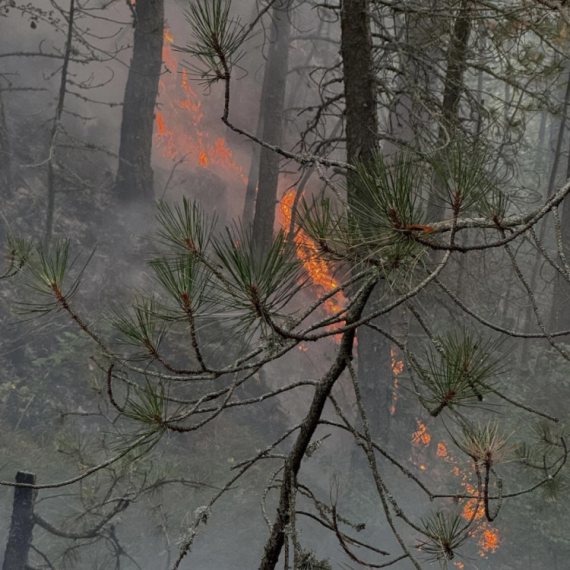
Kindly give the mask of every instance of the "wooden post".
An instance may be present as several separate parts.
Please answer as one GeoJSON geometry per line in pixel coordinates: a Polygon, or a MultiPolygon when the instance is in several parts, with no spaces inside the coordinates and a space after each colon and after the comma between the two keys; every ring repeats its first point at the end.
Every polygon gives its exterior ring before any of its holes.
{"type": "MultiPolygon", "coordinates": [[[[25,570],[27,565],[28,556],[34,525],[34,504],[36,492],[34,489],[23,487],[16,487],[14,493],[14,498],[11,525],[6,548],[2,570],[25,570]]],[[[34,485],[36,481],[35,474],[22,472],[18,472],[16,476],[16,483],[29,484],[34,485]]]]}

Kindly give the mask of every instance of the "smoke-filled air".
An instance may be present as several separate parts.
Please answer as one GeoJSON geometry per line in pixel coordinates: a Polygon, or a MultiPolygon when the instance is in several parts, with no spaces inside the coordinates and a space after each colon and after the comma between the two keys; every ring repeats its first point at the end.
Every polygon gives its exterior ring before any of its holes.
{"type": "Polygon", "coordinates": [[[557,0],[0,0],[0,570],[569,570],[570,555],[570,4],[557,0]]]}

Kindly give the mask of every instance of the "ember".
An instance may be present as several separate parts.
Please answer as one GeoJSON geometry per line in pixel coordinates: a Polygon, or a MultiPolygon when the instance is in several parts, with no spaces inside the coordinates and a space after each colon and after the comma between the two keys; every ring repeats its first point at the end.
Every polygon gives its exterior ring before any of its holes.
{"type": "MultiPolygon", "coordinates": [[[[497,530],[490,526],[484,519],[485,513],[483,503],[475,499],[469,499],[463,505],[461,516],[467,521],[476,521],[469,535],[476,538],[480,556],[485,557],[489,554],[495,553],[499,546],[500,539],[497,530]]],[[[458,464],[457,460],[450,454],[444,442],[438,442],[436,450],[437,458],[452,465],[451,473],[461,480],[461,486],[465,494],[477,496],[477,487],[469,482],[469,472],[458,464]]],[[[412,445],[428,448],[432,440],[426,425],[417,419],[418,428],[412,435],[412,445]]],[[[427,467],[416,460],[416,464],[421,471],[426,471],[427,467]]],[[[463,563],[454,563],[460,568],[464,568],[463,563]]],[[[424,453],[419,456],[424,458],[424,453]]]]}

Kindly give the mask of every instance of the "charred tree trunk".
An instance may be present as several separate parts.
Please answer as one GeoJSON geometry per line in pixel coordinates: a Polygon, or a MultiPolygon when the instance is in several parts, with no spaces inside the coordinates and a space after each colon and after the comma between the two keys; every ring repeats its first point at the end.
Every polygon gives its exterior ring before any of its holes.
{"type": "Polygon", "coordinates": [[[126,201],[141,199],[152,200],[154,196],[153,173],[151,166],[152,143],[155,111],[162,65],[162,55],[164,28],[164,0],[137,0],[133,7],[135,12],[135,25],[133,53],[125,92],[121,128],[118,172],[115,186],[118,197],[126,201]]]}
{"type": "MultiPolygon", "coordinates": [[[[242,222],[245,227],[250,227],[254,221],[257,190],[258,190],[261,148],[258,144],[254,144],[252,151],[252,156],[248,178],[242,222]]],[[[264,123],[266,111],[266,103],[268,99],[268,83],[269,75],[266,68],[264,74],[260,99],[260,104],[256,134],[257,138],[262,138],[264,133],[264,123]]]]}
{"type": "Polygon", "coordinates": [[[70,0],[69,9],[67,19],[67,37],[63,62],[61,73],[61,78],[58,98],[54,120],[50,138],[50,143],[48,163],[48,189],[47,204],[46,227],[44,239],[45,246],[48,247],[52,237],[53,231],[55,208],[56,180],[55,166],[57,139],[61,123],[67,89],[67,80],[72,48],[75,11],[75,0],[70,0]]]}
{"type": "MultiPolygon", "coordinates": [[[[472,27],[472,13],[470,0],[463,0],[453,28],[451,40],[447,55],[447,66],[442,103],[442,121],[439,129],[437,146],[441,147],[448,138],[452,138],[458,126],[458,119],[459,105],[463,89],[463,77],[467,64],[467,55],[472,27]]],[[[436,195],[431,195],[428,205],[428,218],[434,220],[443,220],[444,207],[437,199],[436,195]]],[[[435,184],[439,184],[436,179],[435,184]]]]}
{"type": "MultiPolygon", "coordinates": [[[[290,13],[290,0],[278,0],[272,11],[272,37],[269,43],[269,48],[264,80],[265,93],[262,94],[261,106],[265,111],[263,119],[263,140],[268,143],[277,146],[281,145],[282,140],[284,105],[288,66],[288,58],[291,26],[290,13]]],[[[262,248],[266,247],[271,241],[274,228],[279,176],[279,168],[280,158],[278,154],[266,148],[261,148],[258,187],[253,224],[253,233],[258,245],[262,248]]]]}
{"type": "MultiPolygon", "coordinates": [[[[565,329],[570,327],[570,287],[563,277],[557,273],[555,276],[552,302],[550,320],[550,327],[552,331],[565,329]]],[[[570,207],[567,200],[562,203],[561,216],[561,224],[562,244],[566,256],[570,255],[570,207]]],[[[570,178],[570,151],[569,153],[566,171],[566,179],[570,178]]],[[[570,78],[568,85],[570,91],[570,78]]]]}
{"type": "MultiPolygon", "coordinates": [[[[34,525],[34,512],[35,490],[24,487],[15,487],[12,516],[10,529],[3,564],[3,570],[26,570],[34,525]]],[[[18,472],[16,476],[16,483],[34,485],[36,481],[35,475],[30,473],[18,472]]]]}
{"type": "MultiPolygon", "coordinates": [[[[570,103],[570,74],[569,72],[564,97],[564,102],[563,113],[558,128],[546,198],[548,198],[553,194],[557,179],[560,165],[568,112],[568,106],[570,103]]],[[[567,295],[564,295],[564,285],[556,275],[552,303],[550,321],[550,327],[555,328],[564,321],[561,309],[565,305],[564,300],[567,295]],[[560,301],[561,306],[557,306],[560,301]]],[[[538,251],[535,256],[530,283],[531,290],[535,291],[541,260],[541,255],[538,251]]],[[[530,300],[525,311],[524,326],[527,333],[532,332],[535,321],[532,314],[532,308],[530,300]]],[[[521,360],[521,367],[524,371],[528,366],[529,350],[529,343],[528,339],[523,342],[521,360]]],[[[547,220],[542,220],[538,239],[542,243],[546,234],[547,226],[547,220]]]]}
{"type": "MultiPolygon", "coordinates": [[[[0,199],[5,200],[11,197],[12,193],[11,164],[11,155],[10,144],[2,97],[2,93],[0,90],[0,199]]],[[[0,219],[0,228],[2,223],[0,219]]]]}
{"type": "MultiPolygon", "coordinates": [[[[343,67],[346,108],[345,115],[347,155],[347,161],[352,164],[359,162],[365,163],[375,161],[375,154],[379,149],[376,89],[370,16],[370,0],[343,0],[341,7],[341,52],[343,67]]],[[[367,328],[363,327],[358,329],[358,374],[364,401],[373,424],[371,427],[373,436],[379,433],[387,434],[391,398],[390,349],[389,343],[377,333],[367,328]]],[[[347,178],[349,206],[358,200],[358,185],[355,173],[349,173],[347,178]]],[[[373,303],[379,298],[378,291],[369,300],[373,303]]]]}
{"type": "MultiPolygon", "coordinates": [[[[346,131],[347,161],[351,163],[372,161],[378,148],[378,126],[376,94],[376,81],[374,69],[373,48],[370,24],[370,0],[343,0],[341,8],[341,52],[343,67],[346,109],[346,131]]],[[[349,201],[355,192],[354,173],[348,175],[349,191],[349,201]]]]}

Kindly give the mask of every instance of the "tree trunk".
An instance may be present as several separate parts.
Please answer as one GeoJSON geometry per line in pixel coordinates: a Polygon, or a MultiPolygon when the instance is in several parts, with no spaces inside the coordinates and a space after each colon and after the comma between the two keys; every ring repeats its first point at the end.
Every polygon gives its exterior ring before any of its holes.
{"type": "MultiPolygon", "coordinates": [[[[562,152],[568,112],[568,106],[570,102],[570,74],[569,72],[564,97],[564,102],[563,113],[558,128],[556,140],[546,198],[549,198],[553,193],[557,180],[562,152]]],[[[565,296],[563,292],[564,286],[557,276],[555,279],[550,319],[550,327],[554,329],[561,323],[562,312],[559,311],[558,302],[563,300],[565,296]]],[[[535,256],[531,277],[530,288],[534,291],[536,286],[541,260],[541,255],[538,251],[535,256]]],[[[532,316],[532,308],[529,300],[525,313],[525,332],[529,333],[532,332],[535,321],[532,316]]],[[[524,341],[522,348],[521,368],[526,369],[528,362],[528,348],[529,340],[524,341]]],[[[545,218],[541,223],[538,239],[542,243],[546,234],[547,226],[547,221],[545,218]]]]}
{"type": "MultiPolygon", "coordinates": [[[[4,559],[3,566],[3,570],[26,570],[29,550],[32,538],[34,523],[34,519],[33,514],[36,491],[32,489],[24,487],[15,487],[11,524],[4,559]]],[[[18,472],[16,476],[16,482],[19,483],[35,485],[36,480],[35,475],[30,473],[18,472]]]]}
{"type": "MultiPolygon", "coordinates": [[[[452,138],[458,124],[459,105],[463,88],[463,77],[466,67],[467,54],[472,27],[471,0],[463,0],[453,28],[451,41],[447,56],[447,66],[442,103],[442,121],[439,129],[437,146],[441,147],[448,138],[452,138]]],[[[428,204],[428,219],[438,221],[443,219],[444,207],[438,200],[436,195],[432,195],[428,204]]],[[[435,184],[439,184],[436,179],[435,184]]]]}
{"type": "MultiPolygon", "coordinates": [[[[570,286],[562,276],[556,273],[554,283],[552,303],[550,319],[550,327],[552,331],[570,328],[570,286]]],[[[567,200],[565,200],[560,211],[561,225],[562,243],[567,260],[570,253],[570,207],[567,200]]],[[[570,150],[569,153],[566,172],[566,179],[570,178],[570,150]]],[[[569,90],[570,88],[570,78],[569,80],[569,90]]]]}
{"type": "Polygon", "coordinates": [[[137,0],[134,6],[136,16],[133,53],[125,92],[121,128],[118,172],[116,182],[116,191],[120,199],[129,201],[141,198],[150,201],[154,198],[153,177],[151,160],[154,120],[162,63],[162,55],[164,28],[164,0],[137,0]]]}
{"type": "MultiPolygon", "coordinates": [[[[365,163],[373,161],[379,148],[375,73],[374,68],[373,47],[370,23],[370,0],[343,0],[341,8],[341,54],[343,62],[344,83],[346,107],[345,115],[346,129],[347,161],[352,164],[358,161],[365,163]]],[[[358,329],[358,375],[367,412],[372,422],[371,428],[373,437],[381,433],[386,435],[390,416],[389,412],[391,399],[390,344],[377,333],[365,327],[358,329]]],[[[350,172],[347,177],[349,206],[357,199],[356,174],[350,172]]],[[[379,287],[369,300],[372,304],[379,299],[379,287]]],[[[387,326],[387,319],[383,319],[381,325],[387,326]]]]}
{"type": "MultiPolygon", "coordinates": [[[[246,191],[243,215],[242,220],[244,227],[248,228],[252,225],[255,213],[256,198],[258,189],[261,151],[260,145],[254,143],[252,151],[252,155],[246,191]]],[[[263,78],[256,134],[257,138],[262,138],[264,133],[264,124],[266,112],[266,103],[268,99],[268,81],[269,77],[268,68],[266,67],[263,78]]],[[[267,61],[266,66],[270,65],[267,61]]]]}
{"type": "MultiPolygon", "coordinates": [[[[376,80],[374,71],[373,48],[370,24],[370,0],[343,0],[341,8],[341,52],[343,67],[346,109],[346,131],[347,161],[352,164],[359,160],[365,162],[373,160],[374,154],[378,148],[378,125],[376,101],[376,80]]],[[[349,191],[349,201],[354,195],[354,173],[348,175],[349,191]]]]}
{"type": "MultiPolygon", "coordinates": [[[[0,199],[5,200],[11,197],[12,193],[11,164],[11,155],[10,144],[2,97],[2,93],[0,90],[0,199]]],[[[0,219],[0,225],[3,223],[0,219]]]]}
{"type": "MultiPolygon", "coordinates": [[[[263,120],[263,140],[272,145],[281,145],[282,140],[284,103],[288,69],[288,60],[291,24],[290,15],[290,0],[279,0],[275,5],[272,11],[272,28],[273,36],[269,43],[269,50],[265,73],[267,78],[264,82],[265,92],[262,96],[261,108],[265,110],[263,120]]],[[[279,166],[280,158],[278,154],[266,148],[262,148],[260,154],[259,180],[253,225],[253,234],[259,246],[263,249],[271,242],[274,228],[279,176],[279,166]]]]}
{"type": "Polygon", "coordinates": [[[46,219],[46,227],[44,239],[45,246],[48,247],[52,238],[55,212],[56,176],[55,168],[57,139],[61,122],[67,90],[67,81],[73,41],[75,10],[75,0],[70,0],[69,9],[67,19],[67,37],[61,75],[59,92],[55,115],[51,132],[48,163],[48,189],[46,219]]]}

